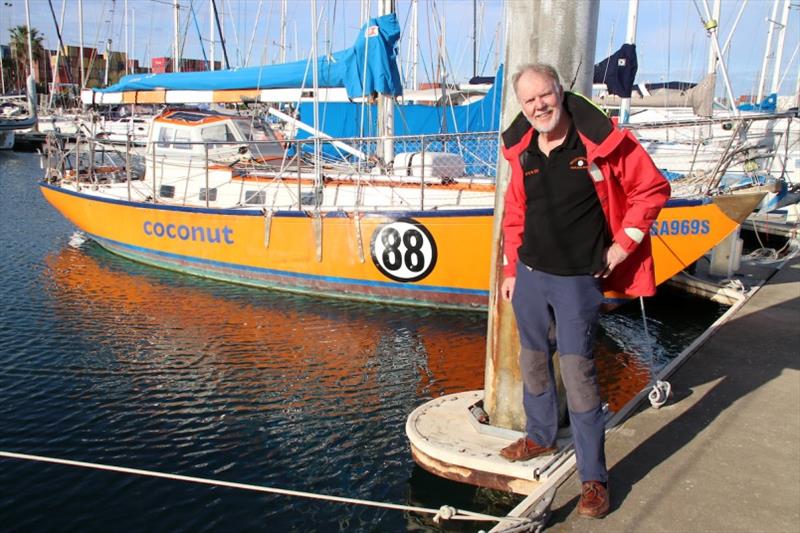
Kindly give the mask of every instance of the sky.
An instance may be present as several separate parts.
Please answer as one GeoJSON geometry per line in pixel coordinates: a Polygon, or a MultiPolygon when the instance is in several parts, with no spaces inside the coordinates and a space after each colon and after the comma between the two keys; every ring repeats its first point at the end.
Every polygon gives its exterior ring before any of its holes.
{"type": "MultiPolygon", "coordinates": [[[[639,0],[636,42],[639,67],[638,82],[699,81],[706,71],[709,42],[696,7],[702,10],[703,0],[639,0]]],[[[419,0],[419,77],[423,82],[435,77],[440,36],[443,32],[450,81],[465,82],[473,75],[473,0],[419,0]]],[[[231,66],[266,64],[279,60],[280,0],[216,0],[223,26],[231,66]]],[[[719,30],[721,44],[727,39],[741,6],[745,6],[726,58],[734,95],[755,93],[763,62],[773,0],[722,0],[719,30]]],[[[148,64],[151,57],[170,56],[173,39],[173,0],[128,0],[128,38],[133,56],[148,64]]],[[[351,46],[359,27],[363,0],[317,0],[318,39],[319,53],[339,50],[351,46]]],[[[124,0],[83,0],[84,46],[99,45],[102,49],[109,38],[114,50],[124,51],[124,0]]],[[[492,75],[502,57],[505,25],[502,0],[477,0],[478,75],[492,75]]],[[[183,57],[203,59],[203,48],[209,55],[209,0],[179,0],[183,57]]],[[[596,63],[614,51],[626,40],[628,0],[601,0],[596,45],[596,63]]],[[[304,59],[311,55],[312,0],[288,0],[286,60],[304,59]]],[[[778,93],[793,94],[800,74],[800,0],[792,0],[779,76],[783,80],[778,93]]],[[[44,34],[45,47],[56,49],[57,38],[48,0],[30,0],[31,25],[44,34]]],[[[79,44],[78,0],[51,0],[57,18],[65,6],[62,34],[65,44],[79,44]]],[[[7,44],[9,27],[25,23],[25,0],[0,0],[0,42],[7,44]]],[[[405,69],[409,59],[410,0],[396,0],[397,11],[402,31],[399,54],[401,70],[405,69]]],[[[377,15],[377,0],[369,1],[372,15],[377,15]]],[[[771,87],[773,72],[770,66],[766,86],[771,87]]],[[[218,41],[215,59],[223,58],[218,41]]],[[[779,8],[776,23],[782,17],[779,8]]]]}

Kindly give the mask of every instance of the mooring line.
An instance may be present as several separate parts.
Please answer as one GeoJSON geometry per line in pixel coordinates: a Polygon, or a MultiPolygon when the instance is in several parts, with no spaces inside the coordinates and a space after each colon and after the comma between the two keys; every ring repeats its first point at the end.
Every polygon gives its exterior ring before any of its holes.
{"type": "Polygon", "coordinates": [[[174,480],[260,492],[350,504],[421,513],[434,515],[434,521],[446,520],[489,521],[493,522],[512,521],[527,523],[531,519],[520,517],[499,517],[458,509],[451,506],[443,506],[439,509],[428,508],[389,503],[293,490],[220,480],[125,467],[65,459],[12,452],[0,451],[0,457],[64,465],[174,480]]]}

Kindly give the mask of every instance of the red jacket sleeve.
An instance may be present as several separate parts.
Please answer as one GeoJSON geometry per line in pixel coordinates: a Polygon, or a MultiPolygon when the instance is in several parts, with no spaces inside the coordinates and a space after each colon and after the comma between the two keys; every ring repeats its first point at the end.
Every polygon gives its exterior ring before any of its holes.
{"type": "Polygon", "coordinates": [[[651,158],[631,132],[625,129],[615,131],[623,135],[623,139],[617,139],[618,144],[617,151],[619,156],[615,157],[614,172],[625,194],[625,213],[621,223],[612,237],[626,252],[631,253],[650,231],[650,227],[669,198],[671,192],[669,183],[655,165],[651,158]]]}
{"type": "Polygon", "coordinates": [[[511,168],[511,177],[505,196],[503,221],[502,225],[503,237],[503,249],[504,255],[503,270],[505,277],[516,277],[516,265],[518,258],[518,249],[522,243],[524,229],[526,206],[526,195],[523,182],[522,168],[516,152],[508,150],[504,145],[502,151],[511,168]]]}

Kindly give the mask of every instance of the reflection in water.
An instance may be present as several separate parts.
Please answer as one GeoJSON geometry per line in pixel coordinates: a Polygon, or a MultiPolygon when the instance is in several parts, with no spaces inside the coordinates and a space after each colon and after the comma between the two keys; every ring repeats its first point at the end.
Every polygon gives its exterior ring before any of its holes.
{"type": "Polygon", "coordinates": [[[343,401],[350,401],[354,392],[373,389],[376,382],[391,376],[392,366],[375,362],[378,354],[393,351],[414,358],[420,377],[419,394],[434,396],[481,386],[485,342],[483,319],[475,316],[383,307],[293,296],[218,284],[197,284],[186,278],[182,287],[160,283],[162,272],[142,266],[138,275],[116,268],[117,259],[95,249],[84,252],[65,248],[59,255],[46,258],[45,283],[51,283],[57,311],[62,319],[78,318],[87,330],[104,333],[97,340],[119,346],[137,345],[139,349],[116,352],[118,364],[149,362],[155,364],[189,364],[201,372],[204,365],[221,364],[279,371],[287,393],[306,391],[313,395],[335,388],[343,401]]]}
{"type": "MultiPolygon", "coordinates": [[[[485,333],[483,318],[465,313],[437,313],[291,296],[232,286],[223,290],[215,284],[195,284],[188,278],[180,289],[153,279],[164,273],[142,266],[138,275],[116,267],[116,259],[94,248],[84,252],[68,249],[46,259],[45,281],[52,280],[58,312],[70,317],[80,316],[86,328],[104,332],[99,341],[138,349],[117,351],[117,364],[148,362],[154,372],[177,365],[192,369],[209,386],[225,377],[224,371],[205,375],[203,368],[246,365],[264,372],[260,377],[281,375],[276,396],[323,397],[335,402],[354,403],[367,410],[377,405],[377,384],[391,377],[392,364],[380,364],[379,353],[399,353],[414,364],[418,379],[414,390],[417,398],[436,397],[454,392],[483,388],[485,333]],[[364,396],[364,391],[371,391],[374,397],[364,396]]],[[[610,334],[627,335],[639,340],[640,353],[654,349],[641,339],[641,324],[635,316],[625,321],[605,317],[595,348],[603,395],[615,412],[649,383],[649,362],[624,350],[610,334]]]]}

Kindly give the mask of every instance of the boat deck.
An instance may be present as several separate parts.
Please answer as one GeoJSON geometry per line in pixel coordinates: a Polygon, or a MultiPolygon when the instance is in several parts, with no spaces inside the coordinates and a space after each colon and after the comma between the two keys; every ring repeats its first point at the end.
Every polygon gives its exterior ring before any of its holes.
{"type": "Polygon", "coordinates": [[[574,473],[560,488],[553,503],[549,531],[613,532],[636,531],[797,531],[800,518],[800,362],[797,349],[800,342],[800,258],[795,258],[778,271],[669,378],[676,397],[659,411],[645,406],[609,434],[606,449],[611,478],[612,513],[603,520],[587,520],[576,515],[579,485],[574,473]]]}

